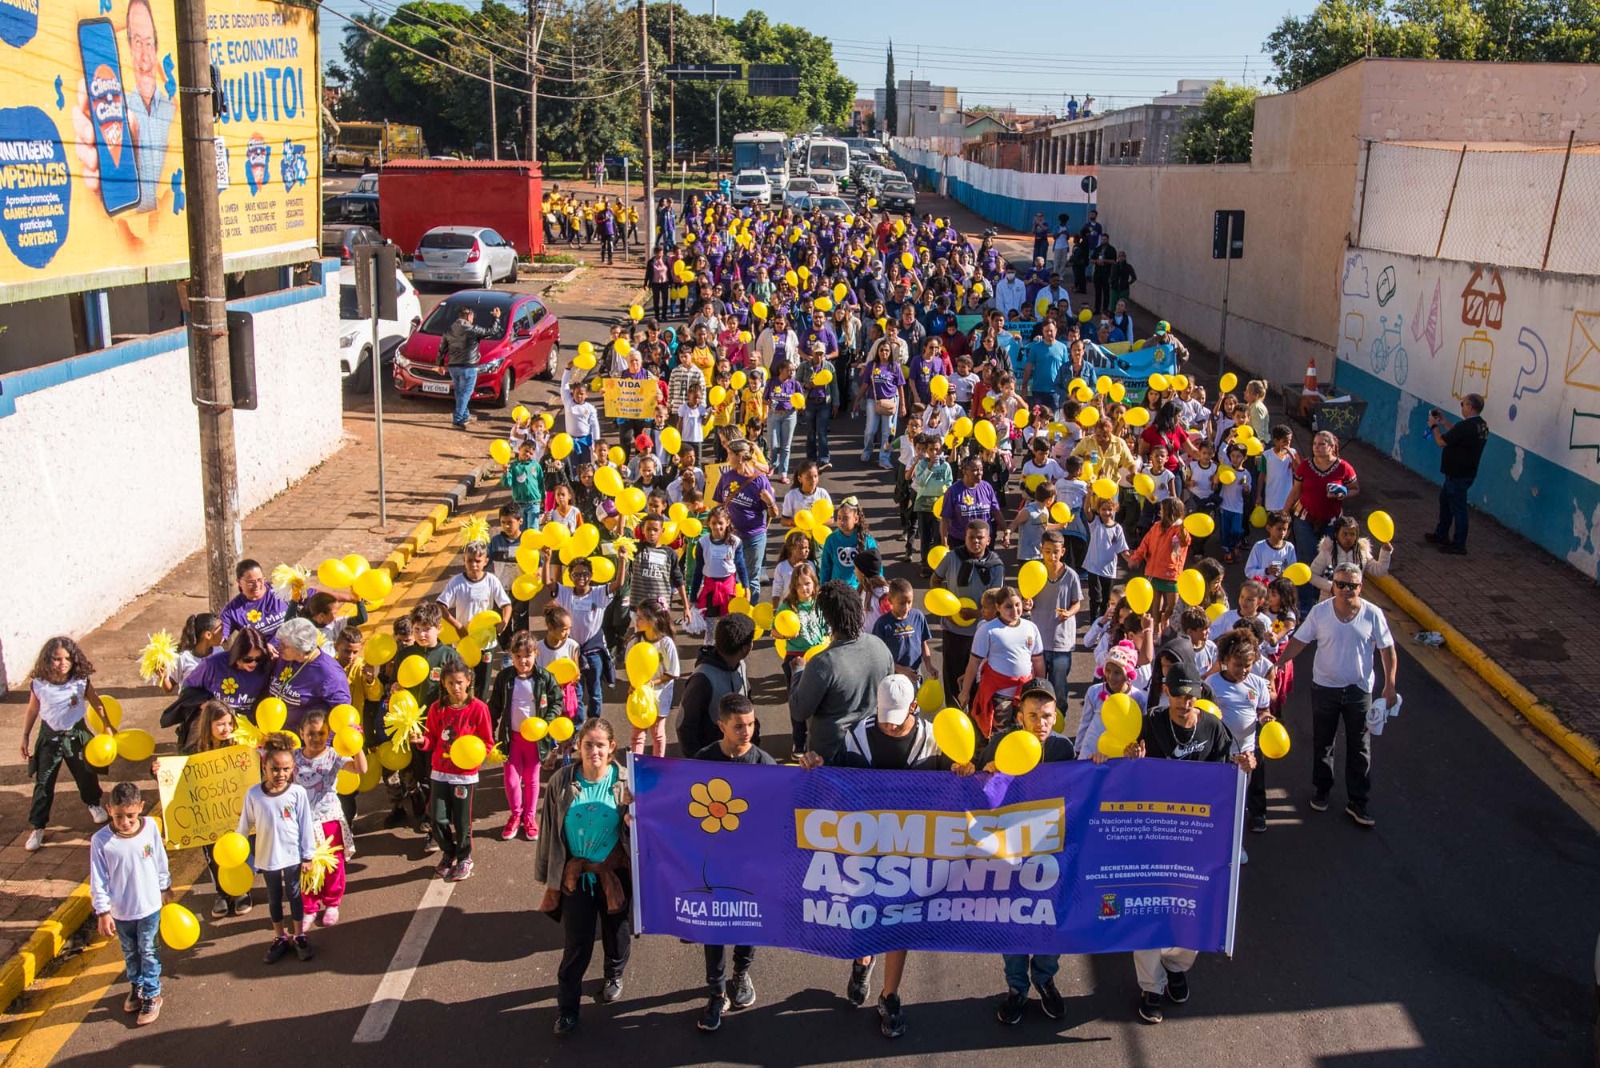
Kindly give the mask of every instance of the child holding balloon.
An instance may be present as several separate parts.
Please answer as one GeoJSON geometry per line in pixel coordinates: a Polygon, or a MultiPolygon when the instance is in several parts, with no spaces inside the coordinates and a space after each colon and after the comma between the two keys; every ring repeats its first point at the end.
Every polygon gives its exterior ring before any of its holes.
{"type": "MultiPolygon", "coordinates": [[[[110,734],[116,729],[90,679],[95,667],[76,642],[67,636],[50,638],[40,650],[30,677],[30,690],[22,734],[21,753],[36,781],[28,819],[32,829],[23,848],[34,853],[42,847],[61,764],[65,763],[77,784],[80,795],[96,825],[107,823],[108,813],[101,806],[102,791],[88,751],[92,737],[85,720],[92,707],[110,734]],[[40,723],[38,737],[30,751],[29,739],[36,719],[40,723]]],[[[115,746],[103,764],[108,766],[115,755],[115,746]]]]}
{"type": "Polygon", "coordinates": [[[262,782],[249,787],[243,802],[237,833],[243,836],[255,835],[253,865],[265,880],[274,938],[265,955],[266,964],[277,963],[292,949],[301,961],[309,961],[315,956],[304,932],[304,907],[300,885],[301,872],[309,869],[316,845],[310,799],[304,788],[294,782],[295,773],[294,742],[286,733],[271,733],[262,742],[262,782]]]}
{"type": "Polygon", "coordinates": [[[632,752],[643,753],[648,739],[653,756],[664,757],[666,749],[665,721],[672,706],[674,683],[681,671],[670,610],[652,601],[634,606],[635,638],[629,649],[627,660],[631,682],[636,689],[647,687],[653,690],[658,716],[648,728],[633,727],[631,739],[632,752]],[[650,658],[644,654],[634,655],[634,649],[640,645],[654,648],[657,669],[648,680],[641,681],[634,678],[634,665],[642,660],[647,663],[650,658]]]}
{"type": "MultiPolygon", "coordinates": [[[[555,676],[537,663],[539,641],[531,632],[521,630],[512,637],[508,646],[512,663],[495,677],[489,704],[496,742],[507,756],[502,774],[510,814],[501,835],[502,840],[512,840],[520,829],[529,841],[539,840],[538,811],[542,754],[550,723],[563,716],[562,688],[555,676]]],[[[580,565],[573,565],[575,575],[580,565]]]]}
{"type": "Polygon", "coordinates": [[[471,877],[473,869],[471,831],[473,794],[480,775],[478,770],[494,738],[488,705],[472,695],[473,672],[458,660],[446,664],[440,673],[441,698],[428,707],[424,728],[410,737],[413,747],[431,754],[430,828],[442,854],[435,873],[442,879],[459,882],[471,877]]]}
{"type": "MultiPolygon", "coordinates": [[[[313,821],[320,827],[322,836],[337,849],[335,868],[326,873],[320,890],[302,894],[307,927],[320,921],[323,926],[336,926],[346,886],[346,861],[355,854],[354,838],[340,804],[340,781],[347,773],[358,777],[366,773],[367,763],[361,731],[354,725],[343,726],[335,739],[330,728],[330,713],[318,709],[307,713],[300,726],[301,748],[294,753],[296,779],[306,791],[311,803],[313,821]]],[[[350,783],[343,793],[353,795],[357,783],[350,783]]],[[[340,706],[349,716],[352,706],[340,706]]]]}
{"type": "Polygon", "coordinates": [[[156,943],[164,905],[172,900],[167,853],[155,821],[144,818],[144,803],[138,785],[119,781],[109,793],[109,825],[95,833],[90,844],[90,897],[100,935],[119,938],[131,987],[123,1006],[124,1013],[135,1014],[138,1027],[155,1023],[162,1009],[161,964],[156,943]]]}

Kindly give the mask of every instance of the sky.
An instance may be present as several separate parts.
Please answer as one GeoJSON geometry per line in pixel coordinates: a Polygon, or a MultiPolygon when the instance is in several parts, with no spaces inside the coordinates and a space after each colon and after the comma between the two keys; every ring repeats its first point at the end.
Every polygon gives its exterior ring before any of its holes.
{"type": "MultiPolygon", "coordinates": [[[[1066,14],[1060,0],[1021,0],[996,8],[961,0],[899,0],[867,5],[857,0],[770,0],[759,7],[771,20],[799,25],[832,41],[840,70],[858,83],[858,95],[869,97],[883,83],[885,45],[894,38],[897,79],[915,78],[958,88],[963,106],[1010,105],[1023,112],[1061,112],[1066,95],[1095,96],[1100,111],[1130,105],[1174,89],[1179,78],[1225,79],[1266,88],[1271,67],[1261,45],[1285,14],[1309,12],[1316,0],[1234,0],[1223,9],[1186,0],[1140,0],[1125,4],[1073,5],[1079,14],[1066,14]]],[[[323,61],[337,60],[343,21],[324,13],[322,25],[323,61]]],[[[328,8],[350,14],[368,10],[364,0],[325,0],[328,8]]],[[[753,4],[723,1],[715,6],[719,15],[738,19],[753,4]]],[[[683,6],[693,13],[710,13],[711,0],[690,0],[683,6]]],[[[395,6],[401,0],[376,0],[379,10],[395,6]]]]}

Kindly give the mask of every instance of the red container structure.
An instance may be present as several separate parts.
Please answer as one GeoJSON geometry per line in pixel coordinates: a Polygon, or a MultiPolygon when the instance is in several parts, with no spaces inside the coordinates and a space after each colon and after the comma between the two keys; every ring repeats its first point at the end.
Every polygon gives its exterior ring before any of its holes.
{"type": "Polygon", "coordinates": [[[472,225],[492,228],[513,244],[522,258],[543,253],[542,180],[540,164],[517,161],[473,161],[407,160],[390,162],[382,168],[379,186],[381,232],[405,253],[414,253],[418,242],[431,227],[451,225],[472,225]]]}

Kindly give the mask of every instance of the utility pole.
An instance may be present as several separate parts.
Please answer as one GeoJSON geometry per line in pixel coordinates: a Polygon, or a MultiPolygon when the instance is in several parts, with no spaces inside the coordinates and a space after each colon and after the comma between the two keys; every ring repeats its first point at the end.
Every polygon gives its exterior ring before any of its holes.
{"type": "Polygon", "coordinates": [[[491,159],[499,161],[497,110],[495,74],[495,60],[492,52],[488,56],[489,64],[489,107],[491,127],[491,159]]]}
{"type": "MultiPolygon", "coordinates": [[[[670,174],[676,163],[675,95],[675,82],[669,82],[669,194],[670,192],[670,174]]],[[[678,0],[671,0],[668,11],[669,17],[668,51],[669,67],[675,63],[675,11],[678,0]]]]}
{"type": "Polygon", "coordinates": [[[212,87],[204,0],[175,0],[187,225],[190,263],[188,332],[192,397],[198,411],[209,602],[218,610],[235,594],[234,566],[242,551],[224,274],[214,135],[214,91],[212,87]]]}
{"type": "Polygon", "coordinates": [[[527,138],[527,159],[531,162],[537,162],[538,78],[539,71],[538,56],[544,21],[548,10],[548,0],[527,0],[526,53],[525,60],[528,73],[529,115],[527,138]]]}
{"type": "Polygon", "coordinates": [[[646,209],[643,214],[646,222],[644,245],[647,259],[655,245],[656,220],[655,209],[655,180],[652,123],[652,108],[653,88],[651,80],[648,45],[646,0],[638,0],[638,24],[640,55],[643,80],[640,93],[644,175],[643,180],[646,209]]]}

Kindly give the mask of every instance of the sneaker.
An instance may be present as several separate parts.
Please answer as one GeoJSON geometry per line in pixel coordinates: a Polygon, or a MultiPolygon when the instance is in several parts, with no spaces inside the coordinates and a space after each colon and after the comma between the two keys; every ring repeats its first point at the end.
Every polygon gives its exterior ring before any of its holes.
{"type": "Polygon", "coordinates": [[[1346,813],[1355,823],[1364,828],[1372,828],[1375,824],[1375,818],[1370,815],[1364,803],[1350,802],[1345,809],[1346,813]]]}
{"type": "Polygon", "coordinates": [[[329,927],[337,925],[340,919],[340,912],[337,906],[325,909],[322,914],[321,924],[325,927],[329,927]]]}
{"type": "Polygon", "coordinates": [[[748,1008],[756,1002],[756,991],[752,980],[748,972],[734,972],[732,983],[731,1005],[734,1010],[742,1010],[748,1008]]]}
{"type": "Polygon", "coordinates": [[[539,829],[536,822],[530,819],[524,825],[524,833],[527,840],[535,842],[539,840],[539,829]]]}
{"type": "Polygon", "coordinates": [[[446,881],[450,879],[454,865],[452,861],[446,859],[439,862],[435,868],[435,876],[446,881]]]}
{"type": "Polygon", "coordinates": [[[213,919],[217,919],[224,918],[232,912],[232,906],[228,898],[222,895],[218,895],[214,900],[213,904],[210,910],[210,914],[213,919]]]}
{"type": "Polygon", "coordinates": [[[829,461],[824,461],[819,464],[819,473],[831,470],[833,466],[829,461]]]}
{"type": "Polygon", "coordinates": [[[1241,848],[1239,852],[1239,862],[1241,866],[1247,864],[1249,859],[1247,851],[1241,848]]]}
{"type": "Polygon", "coordinates": [[[103,806],[97,804],[88,806],[88,810],[94,823],[98,825],[104,824],[109,821],[109,814],[103,806]]]}
{"type": "Polygon", "coordinates": [[[154,1023],[159,1017],[163,1003],[163,997],[159,995],[145,1000],[136,1019],[136,1026],[146,1026],[154,1023]]]}
{"type": "Polygon", "coordinates": [[[293,943],[294,950],[299,960],[303,962],[313,960],[315,953],[305,935],[299,935],[294,938],[293,943]]]}
{"type": "Polygon", "coordinates": [[[383,825],[385,829],[393,829],[404,825],[408,821],[403,806],[395,806],[388,815],[385,820],[383,825]]]}
{"type": "Polygon", "coordinates": [[[872,963],[864,964],[852,961],[850,978],[847,985],[846,994],[847,999],[855,1008],[864,1005],[869,996],[871,976],[875,966],[875,959],[872,963]]]}
{"type": "Polygon", "coordinates": [[[578,1029],[579,1021],[576,1013],[563,1012],[558,1015],[552,1032],[558,1037],[563,1037],[571,1035],[578,1029]]]}
{"type": "Polygon", "coordinates": [[[319,916],[320,910],[308,907],[304,909],[303,922],[304,927],[307,928],[317,925],[319,916]]]}
{"type": "Polygon", "coordinates": [[[1329,807],[1329,795],[1327,790],[1317,790],[1308,804],[1312,810],[1320,812],[1327,811],[1329,807]]]}
{"type": "Polygon", "coordinates": [[[1249,819],[1248,829],[1254,833],[1264,833],[1267,829],[1267,821],[1264,814],[1252,814],[1249,819]]]}
{"type": "Polygon", "coordinates": [[[1447,544],[1447,539],[1437,533],[1432,531],[1428,531],[1423,534],[1423,540],[1429,544],[1440,545],[1447,544]]]}
{"type": "Polygon", "coordinates": [[[253,909],[253,901],[249,895],[245,895],[234,902],[233,913],[238,916],[243,916],[249,914],[253,909]]]}
{"type": "Polygon", "coordinates": [[[41,849],[44,841],[44,830],[37,828],[31,831],[25,843],[24,848],[27,852],[36,852],[41,849]]]}
{"type": "Polygon", "coordinates": [[[1189,998],[1189,988],[1186,972],[1176,972],[1169,969],[1164,969],[1167,980],[1166,996],[1176,1004],[1184,1004],[1189,998]]]}
{"type": "Polygon", "coordinates": [[[863,452],[859,458],[863,461],[870,461],[871,457],[870,450],[863,452]]]}
{"type": "Polygon", "coordinates": [[[459,882],[464,881],[471,877],[473,870],[473,861],[469,858],[459,862],[455,867],[454,871],[449,877],[450,881],[455,882],[459,882]]]}
{"type": "Polygon", "coordinates": [[[274,938],[265,955],[264,959],[266,964],[275,964],[285,956],[291,950],[291,940],[286,936],[279,936],[274,938]]]}
{"type": "Polygon", "coordinates": [[[130,990],[123,1004],[123,1011],[127,1014],[134,1014],[140,1012],[143,1007],[143,1000],[136,991],[130,990]]]}
{"type": "Polygon", "coordinates": [[[1010,1026],[1014,1026],[1020,1023],[1024,1017],[1029,999],[1026,994],[1010,990],[1004,997],[996,1011],[996,1018],[1000,1023],[1010,1026]]]}
{"type": "Polygon", "coordinates": [[[598,1000],[603,1004],[610,1004],[620,1000],[623,990],[623,984],[619,977],[606,980],[598,996],[598,1000]]]}
{"type": "Polygon", "coordinates": [[[426,856],[439,852],[440,847],[437,841],[430,836],[424,839],[423,854],[426,856]]]}
{"type": "Polygon", "coordinates": [[[717,1031],[721,1027],[723,1014],[729,1008],[729,999],[724,994],[716,993],[710,996],[706,1006],[698,1020],[696,1025],[699,1030],[707,1032],[717,1031]]]}
{"type": "Polygon", "coordinates": [[[521,826],[522,822],[520,816],[513,815],[502,830],[501,837],[503,841],[509,841],[515,838],[521,826]]]}
{"type": "Polygon", "coordinates": [[[904,1011],[898,994],[880,995],[877,1005],[880,1022],[880,1031],[886,1038],[895,1039],[902,1037],[906,1030],[904,1011]]]}
{"type": "Polygon", "coordinates": [[[1060,1019],[1064,1013],[1064,999],[1052,979],[1037,987],[1040,998],[1041,1009],[1049,1019],[1060,1019]]]}
{"type": "Polygon", "coordinates": [[[1150,1024],[1159,1024],[1163,1022],[1164,1018],[1161,995],[1151,991],[1144,991],[1141,995],[1138,1011],[1139,1016],[1143,1022],[1150,1024]]]}
{"type": "Polygon", "coordinates": [[[880,461],[879,465],[880,469],[887,471],[891,471],[894,469],[892,463],[888,461],[880,461]]]}

